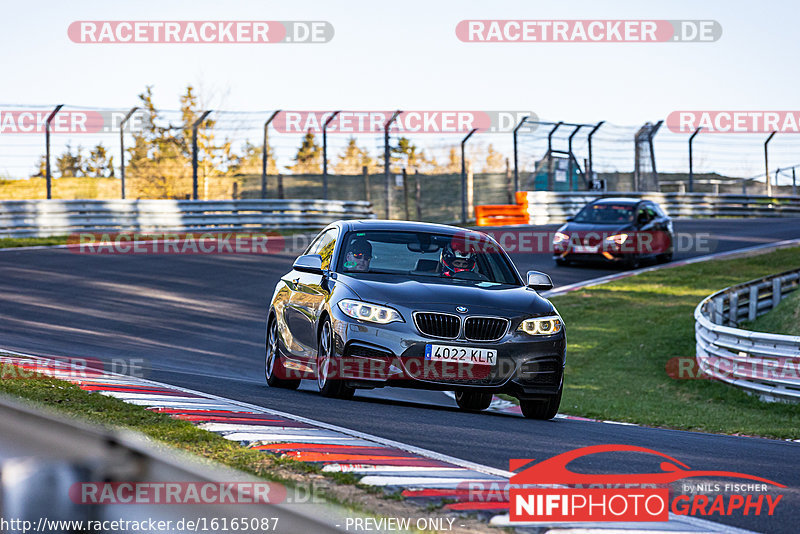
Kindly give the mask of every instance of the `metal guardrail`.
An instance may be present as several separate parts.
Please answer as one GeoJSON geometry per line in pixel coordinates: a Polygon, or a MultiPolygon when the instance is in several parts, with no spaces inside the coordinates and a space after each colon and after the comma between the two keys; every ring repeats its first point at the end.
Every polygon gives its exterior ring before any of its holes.
{"type": "MultiPolygon", "coordinates": [[[[57,528],[56,521],[126,521],[131,522],[172,521],[172,532],[177,522],[185,519],[230,524],[235,518],[241,525],[258,524],[264,518],[277,519],[278,532],[309,532],[332,533],[345,531],[336,525],[352,513],[344,508],[312,499],[305,488],[300,488],[295,501],[276,504],[227,504],[222,505],[139,503],[124,504],[120,503],[88,505],[76,503],[71,489],[75,484],[96,482],[161,483],[197,483],[201,484],[263,483],[267,481],[205,461],[201,461],[156,444],[132,432],[100,429],[60,416],[51,415],[0,396],[0,518],[31,522],[32,526],[41,525],[40,532],[72,532],[74,528],[57,528]],[[46,519],[53,524],[39,524],[46,519]]],[[[137,532],[136,527],[119,526],[114,532],[137,532]]],[[[242,528],[240,532],[262,532],[263,528],[242,528]]],[[[12,527],[7,532],[23,531],[12,527]]]]}
{"type": "Polygon", "coordinates": [[[319,228],[339,219],[375,218],[371,204],[364,201],[282,200],[185,201],[177,200],[21,200],[17,201],[0,201],[0,237],[42,237],[80,232],[106,232],[129,231],[153,232],[162,231],[236,230],[252,228],[319,228]]]}
{"type": "Polygon", "coordinates": [[[703,300],[695,309],[696,359],[699,367],[705,374],[760,396],[765,400],[778,401],[800,402],[800,336],[778,335],[745,330],[737,328],[743,320],[752,321],[758,316],[774,309],[784,296],[800,287],[800,268],[731,287],[715,293],[703,300]]]}
{"type": "Polygon", "coordinates": [[[621,192],[595,193],[534,191],[534,192],[517,192],[517,203],[528,216],[528,224],[549,224],[563,222],[569,217],[573,216],[586,204],[599,198],[622,197],[631,197],[652,200],[660,204],[670,217],[800,217],[800,197],[775,197],[728,194],[716,195],[704,193],[643,193],[621,192]]]}

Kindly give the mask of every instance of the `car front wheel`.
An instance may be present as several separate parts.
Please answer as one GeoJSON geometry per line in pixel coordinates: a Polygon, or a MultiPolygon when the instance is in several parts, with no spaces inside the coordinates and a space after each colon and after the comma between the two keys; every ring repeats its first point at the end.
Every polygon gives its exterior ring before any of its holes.
{"type": "Polygon", "coordinates": [[[271,387],[290,389],[298,389],[301,380],[297,379],[280,378],[278,375],[285,372],[280,361],[280,356],[278,352],[278,339],[277,322],[273,317],[269,322],[267,330],[266,344],[265,373],[267,384],[271,387]]]}
{"type": "Polygon", "coordinates": [[[470,391],[455,391],[455,400],[461,410],[468,411],[479,411],[484,410],[490,406],[493,397],[491,393],[487,393],[470,391]]]}
{"type": "Polygon", "coordinates": [[[346,385],[343,379],[335,377],[338,362],[335,358],[335,348],[330,320],[326,319],[321,329],[318,341],[317,362],[317,368],[316,372],[319,391],[324,397],[348,399],[353,397],[355,389],[346,385]]]}
{"type": "Polygon", "coordinates": [[[520,399],[520,407],[524,417],[530,419],[549,420],[555,417],[558,412],[562,395],[563,385],[556,394],[549,396],[545,399],[529,400],[520,399]]]}

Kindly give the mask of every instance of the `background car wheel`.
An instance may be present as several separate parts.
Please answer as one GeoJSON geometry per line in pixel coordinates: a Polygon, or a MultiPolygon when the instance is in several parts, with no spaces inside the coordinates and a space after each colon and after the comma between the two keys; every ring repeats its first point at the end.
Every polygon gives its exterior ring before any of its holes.
{"type": "Polygon", "coordinates": [[[549,420],[553,418],[558,412],[562,395],[563,386],[559,390],[557,394],[549,396],[549,398],[541,400],[524,400],[520,399],[520,406],[523,416],[530,419],[549,420]]]}
{"type": "Polygon", "coordinates": [[[336,365],[335,356],[335,348],[333,338],[333,333],[330,320],[326,319],[321,329],[318,341],[317,362],[317,382],[320,393],[325,397],[347,399],[352,398],[355,392],[354,388],[347,386],[343,380],[330,377],[335,374],[336,365]]]}
{"type": "Polygon", "coordinates": [[[280,362],[280,356],[278,352],[278,340],[277,323],[274,318],[269,321],[267,329],[266,343],[265,374],[267,384],[271,387],[290,389],[297,389],[300,384],[300,379],[293,379],[281,378],[277,375],[282,372],[283,368],[280,362]]]}
{"type": "Polygon", "coordinates": [[[484,410],[490,406],[493,397],[491,393],[487,393],[470,391],[455,391],[455,399],[460,409],[466,411],[479,411],[484,410]]]}
{"type": "Polygon", "coordinates": [[[555,264],[558,266],[566,266],[570,265],[570,261],[562,258],[559,258],[555,259],[555,264]]]}
{"type": "Polygon", "coordinates": [[[660,263],[667,263],[672,261],[673,259],[673,252],[669,252],[664,254],[657,256],[657,261],[660,263]]]}
{"type": "Polygon", "coordinates": [[[635,255],[625,261],[624,267],[629,270],[634,270],[640,267],[641,263],[641,260],[638,255],[635,255]]]}

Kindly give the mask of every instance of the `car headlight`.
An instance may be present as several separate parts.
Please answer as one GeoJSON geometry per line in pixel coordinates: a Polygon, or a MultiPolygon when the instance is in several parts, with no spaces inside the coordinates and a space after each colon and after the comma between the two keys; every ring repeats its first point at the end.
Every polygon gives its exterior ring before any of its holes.
{"type": "Polygon", "coordinates": [[[396,321],[403,321],[402,315],[393,308],[371,304],[355,300],[345,299],[338,302],[339,307],[347,316],[357,319],[382,324],[387,324],[396,321]]]}
{"type": "Polygon", "coordinates": [[[553,244],[558,244],[569,240],[569,235],[566,234],[561,232],[556,232],[554,235],[553,240],[553,244]]]}
{"type": "Polygon", "coordinates": [[[625,233],[618,234],[612,235],[604,239],[608,242],[613,242],[618,245],[624,244],[628,240],[629,235],[625,233]]]}
{"type": "Polygon", "coordinates": [[[550,316],[546,317],[534,318],[524,320],[517,329],[530,335],[550,335],[555,334],[561,331],[563,327],[563,322],[559,316],[550,316]]]}

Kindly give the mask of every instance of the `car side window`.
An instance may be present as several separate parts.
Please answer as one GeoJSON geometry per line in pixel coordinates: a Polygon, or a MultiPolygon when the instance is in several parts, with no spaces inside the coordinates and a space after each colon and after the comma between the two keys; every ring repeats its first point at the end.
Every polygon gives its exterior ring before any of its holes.
{"type": "Polygon", "coordinates": [[[333,228],[320,235],[307,250],[304,254],[319,254],[322,259],[322,268],[326,270],[330,269],[331,262],[337,238],[337,229],[333,228]]]}

